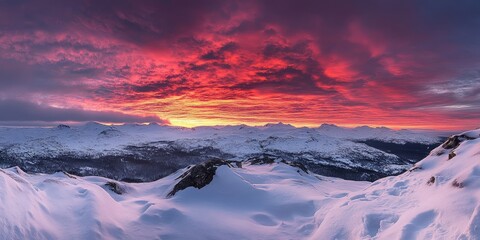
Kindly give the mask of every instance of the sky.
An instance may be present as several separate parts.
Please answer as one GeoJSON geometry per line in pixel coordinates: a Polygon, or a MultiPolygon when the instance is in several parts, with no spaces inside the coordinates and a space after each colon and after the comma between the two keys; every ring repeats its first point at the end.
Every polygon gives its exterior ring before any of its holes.
{"type": "Polygon", "coordinates": [[[344,126],[362,125],[447,130],[480,128],[480,1],[413,0],[341,1],[272,0],[268,1],[231,0],[125,1],[121,0],[87,1],[39,0],[0,0],[0,125],[19,125],[95,121],[107,123],[150,122],[183,126],[248,124],[259,125],[271,122],[282,122],[300,126],[317,126],[323,123],[332,123],[344,126]]]}

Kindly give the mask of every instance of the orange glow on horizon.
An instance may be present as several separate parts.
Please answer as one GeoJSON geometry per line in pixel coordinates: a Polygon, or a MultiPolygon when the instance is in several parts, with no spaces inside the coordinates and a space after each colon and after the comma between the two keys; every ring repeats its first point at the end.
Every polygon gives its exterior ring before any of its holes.
{"type": "MultiPolygon", "coordinates": [[[[56,11],[65,21],[49,22],[53,19],[36,15],[38,6],[33,3],[11,5],[18,12],[2,9],[6,27],[0,38],[0,100],[23,101],[38,112],[32,114],[27,107],[22,121],[43,119],[55,123],[56,119],[99,119],[117,124],[123,121],[138,122],[156,121],[184,127],[245,124],[252,125],[281,122],[299,126],[317,127],[325,122],[350,127],[366,125],[394,128],[453,130],[469,129],[480,126],[480,86],[475,38],[466,37],[478,26],[472,24],[463,35],[457,21],[439,29],[429,17],[440,17],[444,15],[439,5],[431,14],[412,14],[410,7],[393,9],[403,14],[388,14],[392,9],[390,4],[378,2],[378,9],[355,4],[328,4],[312,1],[290,4],[280,1],[273,6],[262,1],[224,1],[207,4],[194,1],[188,4],[157,1],[121,4],[92,11],[92,17],[84,15],[96,4],[64,1],[65,6],[60,4],[51,8],[70,6],[68,11],[56,11]],[[23,14],[28,4],[31,8],[27,14],[23,14]],[[458,36],[453,39],[444,36],[458,36]]],[[[18,109],[5,104],[13,113],[18,109]]]]}

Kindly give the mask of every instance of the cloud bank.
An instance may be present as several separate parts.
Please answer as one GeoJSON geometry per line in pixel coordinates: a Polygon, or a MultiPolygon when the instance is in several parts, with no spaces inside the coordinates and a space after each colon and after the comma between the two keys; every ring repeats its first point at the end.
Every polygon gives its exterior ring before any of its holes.
{"type": "Polygon", "coordinates": [[[58,108],[49,106],[41,105],[23,101],[11,100],[0,100],[0,123],[23,122],[29,123],[30,122],[81,122],[96,121],[110,123],[135,123],[155,122],[163,124],[168,124],[168,121],[163,120],[155,116],[141,116],[112,111],[96,111],[80,109],[66,108],[58,108]]]}
{"type": "MultiPolygon", "coordinates": [[[[480,22],[480,2],[469,0],[459,2],[445,1],[307,1],[247,1],[101,1],[21,1],[0,1],[0,98],[16,99],[22,95],[26,102],[42,102],[44,106],[105,112],[117,111],[136,115],[159,115],[177,125],[232,124],[238,123],[257,124],[280,121],[303,125],[317,125],[324,122],[333,122],[346,125],[386,125],[392,127],[416,127],[446,129],[472,128],[480,125],[480,22]]],[[[37,113],[38,120],[47,116],[37,113]]],[[[106,116],[89,114],[100,119],[106,116]]]]}

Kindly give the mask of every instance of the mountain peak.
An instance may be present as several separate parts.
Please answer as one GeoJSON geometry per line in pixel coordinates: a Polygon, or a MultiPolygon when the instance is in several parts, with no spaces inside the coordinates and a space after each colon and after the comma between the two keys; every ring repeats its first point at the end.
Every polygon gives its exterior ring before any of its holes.
{"type": "Polygon", "coordinates": [[[322,222],[312,239],[333,239],[340,233],[345,233],[341,238],[350,239],[370,238],[379,239],[422,239],[431,238],[432,234],[438,237],[437,233],[441,229],[441,238],[448,239],[479,239],[478,222],[480,218],[480,202],[477,197],[480,193],[480,166],[478,154],[480,149],[480,129],[451,136],[445,143],[432,150],[430,155],[414,165],[410,170],[398,176],[379,179],[363,190],[347,195],[340,207],[330,211],[323,217],[322,222]],[[379,222],[383,224],[372,226],[371,222],[379,222]],[[378,209],[382,209],[381,214],[377,213],[378,209]]]}
{"type": "Polygon", "coordinates": [[[56,128],[57,129],[70,129],[71,127],[67,125],[63,124],[59,124],[56,128]]]}
{"type": "Polygon", "coordinates": [[[326,123],[324,123],[320,125],[319,128],[320,129],[339,129],[342,128],[334,124],[326,123]]]}
{"type": "Polygon", "coordinates": [[[279,123],[268,123],[263,126],[269,128],[286,129],[291,129],[295,128],[294,126],[290,124],[286,124],[282,122],[277,122],[279,123]]]}

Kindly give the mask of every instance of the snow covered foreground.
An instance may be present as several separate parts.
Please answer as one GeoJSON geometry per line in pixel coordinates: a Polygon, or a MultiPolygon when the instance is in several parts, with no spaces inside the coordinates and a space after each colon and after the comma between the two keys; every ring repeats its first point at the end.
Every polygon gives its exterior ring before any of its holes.
{"type": "Polygon", "coordinates": [[[114,182],[113,187],[110,179],[98,177],[78,177],[62,173],[50,175],[29,175],[16,168],[0,170],[0,234],[3,239],[480,239],[480,129],[456,136],[434,150],[411,170],[399,176],[384,178],[372,183],[349,181],[309,174],[283,163],[256,165],[245,165],[240,168],[224,166],[219,166],[211,183],[200,189],[190,187],[180,191],[171,197],[166,197],[186,169],[154,182],[146,183],[130,183],[114,182]]]}

